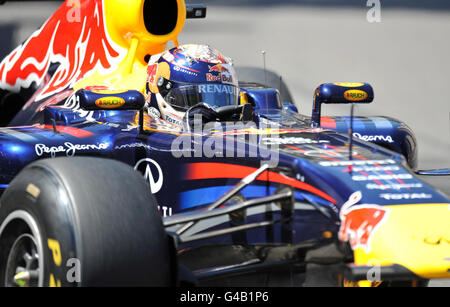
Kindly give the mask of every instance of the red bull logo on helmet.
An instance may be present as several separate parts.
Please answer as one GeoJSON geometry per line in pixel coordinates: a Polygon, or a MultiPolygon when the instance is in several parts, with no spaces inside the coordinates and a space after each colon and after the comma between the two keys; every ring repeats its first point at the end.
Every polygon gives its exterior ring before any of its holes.
{"type": "Polygon", "coordinates": [[[225,72],[229,72],[229,70],[225,65],[221,64],[217,64],[213,66],[211,66],[209,67],[209,71],[212,72],[217,72],[221,73],[225,72]]]}
{"type": "Polygon", "coordinates": [[[206,80],[209,82],[221,82],[233,84],[233,78],[231,75],[227,74],[220,74],[217,76],[207,73],[206,76],[206,80]]]}
{"type": "Polygon", "coordinates": [[[234,81],[231,67],[226,67],[230,65],[228,64],[217,64],[213,66],[209,66],[209,73],[206,74],[206,80],[209,82],[219,82],[228,83],[232,84],[234,81]]]}
{"type": "Polygon", "coordinates": [[[345,242],[349,242],[353,250],[360,248],[364,249],[367,254],[371,249],[371,240],[378,228],[385,222],[388,217],[389,213],[388,209],[382,206],[370,204],[355,205],[361,200],[362,196],[361,192],[359,191],[352,194],[347,202],[342,207],[340,213],[341,224],[338,236],[339,240],[345,242]]]}
{"type": "Polygon", "coordinates": [[[0,65],[0,88],[17,91],[23,88],[28,88],[34,83],[41,88],[36,100],[45,98],[73,86],[84,78],[96,71],[106,74],[115,69],[126,55],[126,50],[117,45],[109,36],[106,25],[103,0],[90,0],[81,2],[78,18],[68,18],[74,8],[66,2],[54,13],[50,19],[23,44],[13,51],[0,65]],[[58,65],[52,76],[48,74],[51,64],[58,65]]]}

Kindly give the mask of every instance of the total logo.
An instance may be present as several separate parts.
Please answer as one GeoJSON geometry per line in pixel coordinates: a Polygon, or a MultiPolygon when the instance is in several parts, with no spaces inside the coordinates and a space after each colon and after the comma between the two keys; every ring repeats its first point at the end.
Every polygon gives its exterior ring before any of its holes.
{"type": "Polygon", "coordinates": [[[145,158],[138,161],[135,166],[134,169],[142,173],[145,179],[149,184],[152,194],[158,193],[161,189],[163,184],[163,174],[162,170],[160,166],[157,162],[149,158],[145,158]]]}
{"type": "Polygon", "coordinates": [[[439,245],[450,245],[450,235],[446,235],[438,236],[440,235],[435,236],[431,235],[423,238],[423,241],[425,244],[438,246],[439,245]]]}
{"type": "Polygon", "coordinates": [[[378,196],[387,200],[407,200],[412,199],[410,200],[417,199],[428,199],[432,198],[432,195],[431,194],[421,193],[383,193],[385,194],[381,194],[378,196]]]}

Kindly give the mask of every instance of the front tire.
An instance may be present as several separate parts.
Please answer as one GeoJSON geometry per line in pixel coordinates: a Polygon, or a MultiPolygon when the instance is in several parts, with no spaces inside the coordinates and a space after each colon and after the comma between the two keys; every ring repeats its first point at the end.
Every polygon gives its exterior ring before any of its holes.
{"type": "Polygon", "coordinates": [[[157,208],[156,201],[142,176],[126,164],[113,160],[94,158],[79,157],[41,160],[26,167],[12,182],[1,198],[0,215],[0,286],[163,286],[174,285],[176,281],[173,249],[163,227],[157,208]]]}

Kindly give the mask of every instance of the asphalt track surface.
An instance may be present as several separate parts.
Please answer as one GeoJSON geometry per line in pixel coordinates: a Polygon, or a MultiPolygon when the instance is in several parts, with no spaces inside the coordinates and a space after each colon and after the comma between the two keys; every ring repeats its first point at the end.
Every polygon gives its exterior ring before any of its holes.
{"type": "MultiPolygon", "coordinates": [[[[190,1],[208,3],[208,17],[204,20],[188,20],[179,43],[207,43],[231,57],[238,66],[263,67],[262,51],[266,52],[266,67],[280,74],[290,89],[301,114],[311,114],[313,90],[320,84],[326,82],[344,82],[363,81],[371,83],[375,91],[375,101],[369,105],[356,107],[357,116],[385,115],[402,120],[415,131],[419,147],[419,169],[450,168],[450,98],[448,94],[450,75],[450,2],[442,0],[404,1],[397,0],[381,1],[381,21],[371,23],[366,19],[369,8],[366,0],[339,1],[335,0],[232,0],[224,1],[190,1]]],[[[6,55],[10,50],[28,37],[58,6],[53,3],[8,3],[0,9],[0,58],[6,55]]],[[[450,177],[424,178],[450,196],[450,177]]],[[[328,105],[323,108],[324,115],[349,115],[349,107],[328,105]]],[[[430,286],[450,286],[450,280],[431,281],[430,286]]]]}

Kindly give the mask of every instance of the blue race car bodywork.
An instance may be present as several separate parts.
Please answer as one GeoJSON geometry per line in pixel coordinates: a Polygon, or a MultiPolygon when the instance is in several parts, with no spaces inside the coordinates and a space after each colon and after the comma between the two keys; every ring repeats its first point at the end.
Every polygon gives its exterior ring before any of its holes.
{"type": "MultiPolygon", "coordinates": [[[[292,211],[288,222],[284,221],[285,211],[273,203],[258,207],[241,210],[241,214],[223,216],[199,222],[180,235],[179,250],[191,250],[204,245],[295,245],[313,242],[320,245],[337,239],[350,243],[353,249],[371,250],[370,255],[377,255],[372,246],[380,225],[395,221],[391,212],[403,207],[405,216],[411,207],[429,206],[438,212],[447,206],[448,198],[415,176],[408,163],[414,164],[416,148],[413,134],[401,123],[385,117],[366,118],[354,117],[354,136],[351,155],[349,149],[350,137],[346,132],[350,118],[335,117],[325,118],[324,123],[330,127],[311,128],[310,118],[282,108],[277,92],[272,89],[244,89],[254,106],[256,121],[249,123],[223,123],[190,133],[175,131],[168,125],[162,125],[145,114],[143,130],[139,125],[139,112],[131,110],[115,111],[108,110],[86,111],[68,106],[67,101],[61,101],[62,106],[50,106],[33,115],[34,119],[19,126],[0,129],[2,161],[1,186],[4,190],[21,169],[36,159],[57,157],[92,156],[119,160],[142,172],[158,202],[161,215],[167,220],[168,230],[176,233],[177,229],[173,224],[177,217],[202,212],[246,177],[267,164],[275,167],[263,172],[237,193],[238,200],[223,202],[223,206],[276,195],[286,187],[292,191],[292,211]],[[357,191],[361,208],[371,203],[371,212],[362,212],[345,225],[347,218],[343,208],[357,191]],[[255,229],[205,237],[201,234],[255,224],[255,229]],[[383,147],[360,139],[374,140],[383,147]],[[257,225],[272,220],[272,225],[257,225]],[[267,96],[272,108],[266,108],[267,96]],[[380,213],[386,218],[376,219],[380,213]]],[[[396,250],[394,259],[400,262],[406,255],[396,250]]],[[[421,279],[430,276],[417,274],[421,279]]],[[[408,225],[417,229],[421,225],[408,225]]]]}
{"type": "MultiPolygon", "coordinates": [[[[387,117],[341,117],[312,117],[298,114],[294,105],[288,101],[282,101],[277,90],[264,86],[242,86],[241,93],[253,109],[253,121],[213,123],[197,131],[181,131],[139,109],[86,109],[80,103],[77,90],[97,86],[92,82],[75,88],[63,87],[59,93],[28,100],[27,104],[14,117],[8,127],[0,128],[0,193],[4,192],[20,171],[35,160],[59,157],[91,156],[122,161],[143,174],[150,190],[157,200],[164,224],[177,241],[180,258],[200,277],[211,277],[213,273],[230,273],[230,263],[222,263],[219,257],[206,260],[194,255],[200,247],[235,246],[278,246],[296,250],[276,259],[285,263],[324,263],[334,258],[324,251],[319,258],[309,253],[319,247],[333,245],[341,256],[336,262],[350,272],[348,278],[364,281],[372,259],[378,259],[386,280],[448,278],[448,244],[428,244],[422,236],[436,235],[448,239],[449,200],[446,196],[416,176],[414,169],[417,165],[417,147],[414,134],[403,122],[387,117]]],[[[354,84],[328,85],[329,90],[338,92],[340,86],[351,92],[354,84]]],[[[240,261],[236,266],[254,269],[255,262],[240,261]]],[[[131,99],[125,92],[106,94],[127,100],[131,99]]]]}

